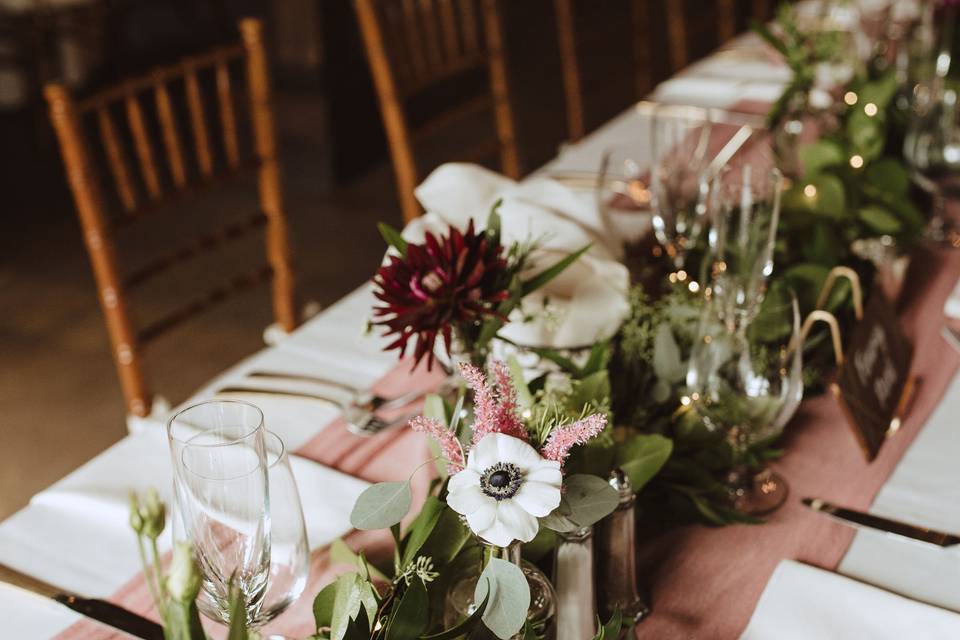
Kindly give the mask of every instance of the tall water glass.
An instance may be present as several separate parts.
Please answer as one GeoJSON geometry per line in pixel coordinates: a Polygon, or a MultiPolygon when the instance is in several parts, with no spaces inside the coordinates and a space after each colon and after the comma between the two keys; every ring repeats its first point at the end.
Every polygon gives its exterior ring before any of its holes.
{"type": "Polygon", "coordinates": [[[173,461],[176,510],[183,536],[193,544],[203,579],[197,607],[208,617],[229,625],[229,594],[231,581],[238,586],[245,600],[248,624],[257,619],[264,601],[270,569],[271,531],[267,457],[262,413],[256,406],[244,402],[211,400],[188,407],[173,416],[168,423],[168,435],[173,461]]]}
{"type": "Polygon", "coordinates": [[[708,192],[707,155],[712,125],[706,110],[690,108],[684,109],[660,107],[651,115],[651,145],[653,156],[650,183],[653,229],[658,240],[672,259],[676,269],[682,272],[688,250],[696,244],[702,230],[708,192]]]}
{"type": "Polygon", "coordinates": [[[710,227],[708,235],[713,293],[717,298],[718,311],[726,314],[728,321],[738,324],[749,323],[756,315],[763,300],[774,265],[774,253],[779,221],[783,177],[779,169],[743,164],[726,168],[713,180],[709,195],[710,227]]]}
{"type": "Polygon", "coordinates": [[[258,616],[250,626],[259,626],[278,616],[303,593],[307,582],[309,567],[309,547],[300,497],[288,454],[282,441],[274,432],[267,431],[265,436],[268,471],[271,524],[271,547],[270,572],[267,591],[258,616]]]}

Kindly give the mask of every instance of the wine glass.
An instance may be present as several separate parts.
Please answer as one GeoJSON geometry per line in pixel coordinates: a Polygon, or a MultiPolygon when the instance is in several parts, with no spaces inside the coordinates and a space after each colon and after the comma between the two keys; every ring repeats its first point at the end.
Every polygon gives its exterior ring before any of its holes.
{"type": "Polygon", "coordinates": [[[732,505],[740,511],[752,515],[761,515],[775,510],[785,501],[788,491],[787,481],[769,468],[758,469],[748,461],[751,447],[775,440],[796,410],[803,394],[800,318],[797,300],[793,293],[768,296],[756,317],[748,324],[735,322],[721,311],[722,302],[716,296],[707,293],[697,337],[692,349],[687,376],[689,397],[708,429],[722,433],[733,450],[734,466],[727,479],[732,505]]]}
{"type": "Polygon", "coordinates": [[[779,221],[783,176],[777,168],[762,168],[747,163],[733,167],[728,166],[713,179],[709,195],[710,229],[708,233],[712,278],[712,294],[716,297],[720,312],[738,315],[736,321],[742,324],[749,323],[755,316],[764,298],[769,278],[773,271],[775,243],[779,221]]]}
{"type": "Polygon", "coordinates": [[[178,523],[186,539],[192,543],[202,575],[202,588],[197,601],[199,609],[209,618],[230,624],[230,585],[236,585],[244,598],[248,625],[259,617],[266,593],[271,564],[271,527],[266,446],[262,412],[252,404],[238,401],[210,400],[187,408],[174,415],[168,423],[168,437],[173,458],[174,482],[178,523]]]}
{"type": "Polygon", "coordinates": [[[271,537],[270,572],[266,594],[257,616],[251,623],[250,627],[258,627],[278,616],[303,593],[307,582],[309,567],[309,548],[300,497],[288,454],[282,440],[274,432],[266,431],[265,438],[268,471],[271,537]]]}
{"type": "Polygon", "coordinates": [[[947,201],[960,197],[960,111],[958,107],[958,82],[951,75],[952,57],[951,53],[956,7],[947,5],[940,47],[933,65],[933,76],[914,87],[912,109],[904,142],[904,155],[912,170],[915,183],[933,196],[933,215],[927,228],[927,238],[960,249],[960,230],[955,220],[945,217],[947,201]]]}
{"type": "Polygon", "coordinates": [[[707,153],[712,125],[706,110],[693,108],[681,109],[674,107],[656,109],[651,116],[651,145],[653,160],[650,181],[650,190],[653,215],[652,222],[655,235],[673,262],[680,280],[685,279],[684,265],[687,251],[696,244],[702,230],[709,184],[707,175],[707,153]]]}
{"type": "Polygon", "coordinates": [[[647,164],[641,157],[640,150],[629,146],[614,146],[605,150],[602,156],[596,184],[597,209],[601,216],[606,228],[628,243],[636,242],[649,233],[651,226],[651,192],[649,186],[649,173],[645,168],[647,164]]]}

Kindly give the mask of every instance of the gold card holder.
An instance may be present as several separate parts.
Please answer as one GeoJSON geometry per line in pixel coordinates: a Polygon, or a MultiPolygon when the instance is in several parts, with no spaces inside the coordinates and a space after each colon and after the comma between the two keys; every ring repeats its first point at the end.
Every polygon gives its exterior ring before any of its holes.
{"type": "Polygon", "coordinates": [[[847,278],[852,285],[855,315],[858,321],[844,350],[838,322],[833,314],[819,308],[811,313],[805,320],[801,334],[804,340],[815,323],[824,321],[830,328],[837,368],[835,380],[828,386],[837,399],[868,461],[875,459],[884,441],[897,432],[910,406],[917,383],[910,375],[913,348],[906,337],[896,313],[883,291],[877,287],[864,307],[858,274],[846,267],[837,267],[829,274],[818,300],[818,307],[823,306],[838,278],[847,278]]]}

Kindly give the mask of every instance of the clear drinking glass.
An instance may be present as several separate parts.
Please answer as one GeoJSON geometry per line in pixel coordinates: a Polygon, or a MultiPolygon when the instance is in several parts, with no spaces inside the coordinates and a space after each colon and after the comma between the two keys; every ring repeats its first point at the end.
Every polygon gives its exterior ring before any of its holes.
{"type": "Polygon", "coordinates": [[[257,627],[278,616],[303,593],[307,582],[309,567],[309,548],[300,497],[288,454],[282,441],[275,433],[267,431],[265,436],[268,471],[271,532],[270,572],[266,594],[258,616],[250,626],[257,627]]]}
{"type": "Polygon", "coordinates": [[[702,229],[708,191],[707,154],[712,126],[706,109],[657,109],[651,116],[651,144],[653,159],[650,180],[650,188],[654,233],[678,271],[683,270],[688,249],[695,245],[702,229]]]}
{"type": "Polygon", "coordinates": [[[946,202],[960,196],[960,110],[957,103],[960,74],[953,68],[951,51],[956,19],[956,7],[951,4],[946,7],[941,22],[940,46],[935,59],[933,76],[915,86],[912,108],[904,143],[904,155],[913,170],[915,183],[933,196],[934,211],[926,235],[933,241],[960,248],[960,230],[956,221],[946,217],[946,202]]]}
{"type": "Polygon", "coordinates": [[[651,226],[651,193],[649,187],[649,163],[639,149],[627,146],[615,146],[605,150],[602,156],[596,184],[597,209],[604,221],[606,228],[615,232],[618,237],[629,243],[637,241],[649,233],[651,226]]]}
{"type": "Polygon", "coordinates": [[[270,573],[271,533],[267,456],[262,411],[246,402],[212,400],[191,406],[174,415],[168,423],[168,435],[173,461],[176,510],[183,536],[193,544],[203,579],[197,607],[208,617],[229,625],[229,588],[232,580],[240,589],[246,602],[248,624],[259,618],[270,573]]]}
{"type": "Polygon", "coordinates": [[[709,195],[710,227],[708,235],[711,263],[712,291],[720,312],[737,315],[737,323],[749,323],[757,313],[764,298],[769,278],[773,271],[775,246],[783,185],[783,176],[777,168],[762,168],[744,164],[724,169],[713,180],[709,195]]]}
{"type": "Polygon", "coordinates": [[[746,466],[746,455],[751,447],[777,437],[799,406],[803,391],[799,308],[795,296],[791,293],[768,297],[754,320],[748,324],[732,323],[719,308],[720,302],[716,296],[706,295],[697,338],[692,348],[687,377],[689,397],[709,429],[723,433],[733,450],[735,466],[727,480],[733,505],[742,512],[757,515],[776,510],[786,499],[788,488],[785,480],[769,468],[757,469],[746,466]]]}

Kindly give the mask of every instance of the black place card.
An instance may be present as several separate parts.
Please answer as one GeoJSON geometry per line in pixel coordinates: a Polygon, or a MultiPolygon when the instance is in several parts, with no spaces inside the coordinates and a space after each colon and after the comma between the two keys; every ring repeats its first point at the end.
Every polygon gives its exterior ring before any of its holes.
{"type": "Polygon", "coordinates": [[[874,460],[887,437],[899,428],[900,418],[913,387],[909,377],[913,348],[905,336],[899,319],[891,304],[878,287],[872,294],[864,311],[863,319],[856,326],[845,350],[843,363],[831,388],[838,400],[868,460],[874,460]]]}

